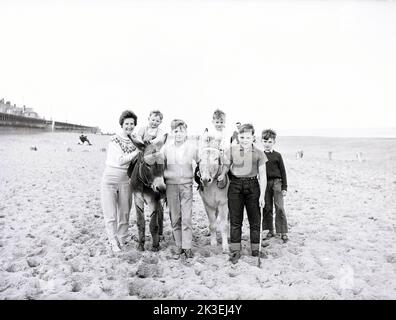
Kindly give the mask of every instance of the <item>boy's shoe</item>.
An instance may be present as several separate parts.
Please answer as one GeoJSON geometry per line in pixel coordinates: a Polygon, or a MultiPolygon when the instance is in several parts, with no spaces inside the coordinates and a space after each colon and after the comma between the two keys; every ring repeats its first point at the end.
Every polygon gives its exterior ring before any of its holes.
{"type": "Polygon", "coordinates": [[[181,255],[184,254],[184,249],[178,248],[177,250],[173,255],[173,259],[177,260],[180,259],[181,255]]]}
{"type": "Polygon", "coordinates": [[[275,235],[273,231],[269,231],[265,237],[265,238],[263,239],[268,240],[273,237],[275,237],[275,235]]]}
{"type": "Polygon", "coordinates": [[[240,258],[241,256],[240,251],[235,251],[231,253],[230,258],[229,260],[234,264],[236,264],[240,258]]]}
{"type": "Polygon", "coordinates": [[[126,239],[124,240],[120,240],[118,241],[120,249],[122,250],[125,249],[128,244],[127,240],[126,239]]]}
{"type": "Polygon", "coordinates": [[[194,255],[191,249],[186,249],[185,251],[184,249],[184,253],[186,257],[187,258],[193,258],[194,256],[194,255]]]}
{"type": "Polygon", "coordinates": [[[138,243],[137,250],[140,251],[145,251],[144,244],[145,243],[138,243]]]}
{"type": "Polygon", "coordinates": [[[283,242],[284,243],[285,243],[289,240],[287,234],[283,234],[282,233],[281,238],[283,242]]]}
{"type": "Polygon", "coordinates": [[[114,239],[109,241],[112,251],[116,253],[116,252],[120,252],[121,250],[117,241],[117,240],[114,239]]]}
{"type": "Polygon", "coordinates": [[[252,250],[252,256],[257,257],[260,255],[261,258],[267,258],[267,255],[263,252],[258,251],[260,250],[252,250]]]}

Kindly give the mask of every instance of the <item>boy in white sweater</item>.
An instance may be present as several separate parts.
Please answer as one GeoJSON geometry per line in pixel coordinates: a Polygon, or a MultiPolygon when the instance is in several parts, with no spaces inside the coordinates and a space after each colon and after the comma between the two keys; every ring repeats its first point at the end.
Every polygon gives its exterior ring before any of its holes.
{"type": "Polygon", "coordinates": [[[187,140],[187,124],[182,120],[175,119],[171,123],[172,135],[174,139],[165,145],[163,149],[165,164],[164,178],[167,187],[166,192],[174,238],[176,243],[177,249],[176,258],[178,259],[183,255],[187,258],[192,258],[193,254],[191,249],[192,245],[192,210],[193,188],[193,163],[198,161],[198,149],[195,143],[187,140]]]}

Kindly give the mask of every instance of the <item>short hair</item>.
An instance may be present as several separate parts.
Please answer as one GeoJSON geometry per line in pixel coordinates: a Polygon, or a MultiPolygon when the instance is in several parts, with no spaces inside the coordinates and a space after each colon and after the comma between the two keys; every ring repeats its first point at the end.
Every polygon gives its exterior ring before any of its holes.
{"type": "Polygon", "coordinates": [[[271,138],[274,140],[276,139],[277,133],[272,129],[266,129],[262,131],[262,139],[267,140],[271,138]]]}
{"type": "Polygon", "coordinates": [[[119,119],[119,123],[122,128],[125,119],[129,118],[133,118],[135,126],[137,125],[137,117],[135,113],[129,110],[126,110],[122,112],[121,115],[119,119]]]}
{"type": "Polygon", "coordinates": [[[251,132],[254,136],[255,130],[253,125],[248,123],[249,124],[245,124],[241,125],[241,126],[238,131],[239,131],[240,134],[246,132],[251,132]]]}
{"type": "Polygon", "coordinates": [[[154,110],[150,111],[149,117],[152,115],[159,116],[161,120],[163,119],[163,115],[161,111],[157,110],[154,110]]]}
{"type": "Polygon", "coordinates": [[[173,121],[172,119],[171,125],[171,129],[174,130],[179,127],[184,127],[182,128],[187,129],[187,124],[182,120],[178,119],[174,119],[173,121]]]}
{"type": "Polygon", "coordinates": [[[216,109],[213,114],[213,119],[224,119],[226,115],[224,112],[219,109],[216,109]]]}

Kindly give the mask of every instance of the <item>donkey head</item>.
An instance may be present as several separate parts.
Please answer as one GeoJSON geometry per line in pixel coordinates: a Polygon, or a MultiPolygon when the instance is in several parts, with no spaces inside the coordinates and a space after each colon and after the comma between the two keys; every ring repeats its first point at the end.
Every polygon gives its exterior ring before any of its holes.
{"type": "Polygon", "coordinates": [[[140,140],[135,137],[131,137],[132,141],[138,149],[142,151],[139,157],[140,157],[137,164],[138,166],[138,177],[141,182],[147,187],[151,188],[154,192],[158,193],[162,193],[166,190],[166,186],[164,180],[164,158],[160,151],[160,150],[165,143],[167,139],[167,133],[160,140],[154,144],[145,144],[140,140]]]}
{"type": "Polygon", "coordinates": [[[205,147],[200,150],[199,155],[199,168],[202,182],[205,187],[210,183],[211,183],[216,179],[220,172],[220,167],[221,163],[220,156],[220,151],[216,148],[209,147],[205,147]]]}

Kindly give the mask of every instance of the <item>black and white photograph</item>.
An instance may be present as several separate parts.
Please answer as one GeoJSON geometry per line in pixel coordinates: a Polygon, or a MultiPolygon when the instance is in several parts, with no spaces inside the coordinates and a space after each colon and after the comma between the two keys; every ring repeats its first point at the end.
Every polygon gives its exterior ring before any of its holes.
{"type": "MultiPolygon", "coordinates": [[[[139,300],[214,301],[194,311],[236,316],[244,311],[238,300],[396,300],[396,1],[254,0],[97,0],[0,0],[0,300],[139,300]]],[[[158,303],[152,314],[187,318],[193,310],[170,308],[158,303]]]]}

